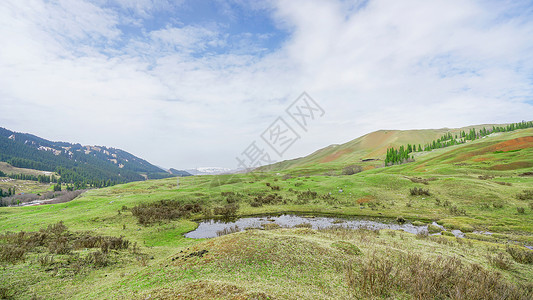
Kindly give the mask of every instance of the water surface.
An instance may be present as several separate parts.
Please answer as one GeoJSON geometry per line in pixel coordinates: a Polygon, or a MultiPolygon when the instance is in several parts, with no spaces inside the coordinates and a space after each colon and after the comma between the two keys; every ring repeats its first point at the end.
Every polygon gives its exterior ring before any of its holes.
{"type": "Polygon", "coordinates": [[[363,228],[374,229],[384,229],[403,230],[415,234],[425,231],[427,231],[427,225],[416,226],[410,223],[399,224],[392,219],[382,218],[346,217],[312,217],[289,214],[285,214],[277,216],[245,217],[230,222],[226,221],[210,219],[201,221],[197,229],[186,234],[185,237],[192,238],[209,238],[218,237],[217,232],[237,227],[239,232],[247,228],[262,228],[263,224],[274,223],[282,227],[294,227],[306,223],[310,224],[313,229],[327,228],[333,226],[340,226],[353,229],[363,228]]]}

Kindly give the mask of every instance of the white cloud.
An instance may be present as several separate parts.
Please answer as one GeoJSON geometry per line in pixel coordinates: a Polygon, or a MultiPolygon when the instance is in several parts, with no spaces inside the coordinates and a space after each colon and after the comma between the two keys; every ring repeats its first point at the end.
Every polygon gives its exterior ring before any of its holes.
{"type": "Polygon", "coordinates": [[[530,118],[533,108],[527,101],[532,99],[533,41],[527,37],[532,36],[533,23],[521,7],[504,6],[494,2],[462,1],[396,1],[374,0],[361,7],[361,1],[290,0],[266,2],[257,7],[252,0],[246,7],[271,13],[278,27],[291,31],[287,39],[276,51],[258,49],[244,33],[238,37],[229,35],[222,24],[168,24],[161,28],[126,37],[119,26],[138,18],[157,18],[156,12],[169,7],[167,1],[116,1],[121,9],[135,12],[132,16],[113,9],[104,1],[99,5],[79,0],[51,2],[33,0],[30,4],[4,0],[0,5],[0,35],[5,43],[0,50],[0,87],[0,111],[5,112],[1,126],[34,133],[47,138],[120,147],[160,165],[182,168],[206,165],[235,166],[234,158],[268,126],[305,89],[327,110],[325,117],[315,122],[312,127],[284,158],[307,154],[328,144],[347,141],[370,131],[385,128],[399,129],[461,126],[476,123],[517,121],[530,118]],[[239,38],[241,43],[229,44],[230,38],[239,38]]]}
{"type": "Polygon", "coordinates": [[[176,51],[202,51],[209,47],[217,47],[222,46],[226,43],[219,32],[202,27],[192,26],[186,26],[181,28],[171,27],[150,32],[152,42],[156,44],[157,50],[161,51],[161,50],[165,49],[172,52],[176,51]]]}

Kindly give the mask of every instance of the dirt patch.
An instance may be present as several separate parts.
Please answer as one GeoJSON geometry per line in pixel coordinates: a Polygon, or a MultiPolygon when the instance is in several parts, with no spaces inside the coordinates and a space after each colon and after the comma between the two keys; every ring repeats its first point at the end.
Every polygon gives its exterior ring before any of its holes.
{"type": "Polygon", "coordinates": [[[377,167],[373,166],[363,166],[363,170],[365,171],[374,169],[377,167]]]}
{"type": "Polygon", "coordinates": [[[345,154],[351,153],[349,149],[344,149],[335,152],[327,156],[320,161],[320,163],[325,163],[333,161],[339,158],[345,154]]]}
{"type": "Polygon", "coordinates": [[[507,170],[513,170],[531,167],[533,166],[533,163],[529,161],[518,161],[520,162],[515,162],[507,164],[501,164],[495,165],[489,168],[489,169],[494,170],[504,171],[507,170]]]}
{"type": "Polygon", "coordinates": [[[357,199],[357,203],[360,204],[362,204],[370,202],[376,199],[374,196],[363,196],[365,197],[360,197],[362,198],[357,199]]]}
{"type": "Polygon", "coordinates": [[[487,157],[479,157],[472,160],[475,162],[481,162],[489,160],[491,160],[491,158],[487,157]]]}
{"type": "Polygon", "coordinates": [[[421,183],[427,185],[428,185],[430,181],[433,181],[438,179],[433,177],[425,179],[426,178],[416,177],[411,178],[409,177],[405,177],[414,183],[421,183]]]}
{"type": "Polygon", "coordinates": [[[528,136],[526,137],[522,137],[510,140],[503,142],[501,142],[490,147],[488,148],[492,151],[503,151],[503,152],[523,149],[528,148],[532,148],[533,146],[533,136],[528,136]]]}
{"type": "Polygon", "coordinates": [[[522,177],[527,176],[533,176],[533,172],[525,172],[519,175],[520,176],[522,177]]]}

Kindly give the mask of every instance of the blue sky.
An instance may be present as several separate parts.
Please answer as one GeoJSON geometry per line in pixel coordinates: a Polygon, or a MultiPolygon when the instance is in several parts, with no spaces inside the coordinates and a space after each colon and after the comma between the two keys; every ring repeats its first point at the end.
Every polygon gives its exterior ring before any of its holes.
{"type": "Polygon", "coordinates": [[[56,0],[8,0],[0,2],[0,37],[4,41],[0,51],[0,109],[3,113],[0,125],[13,130],[32,133],[50,139],[110,146],[124,149],[163,167],[188,168],[207,166],[236,167],[236,158],[253,142],[268,150],[260,135],[279,117],[287,117],[285,110],[305,90],[326,112],[311,123],[307,131],[297,132],[302,137],[276,160],[288,159],[308,154],[329,144],[345,142],[374,130],[455,127],[484,123],[498,123],[530,120],[533,113],[533,5],[531,1],[407,0],[272,0],[262,1],[234,0],[198,1],[137,0],[56,0]]]}

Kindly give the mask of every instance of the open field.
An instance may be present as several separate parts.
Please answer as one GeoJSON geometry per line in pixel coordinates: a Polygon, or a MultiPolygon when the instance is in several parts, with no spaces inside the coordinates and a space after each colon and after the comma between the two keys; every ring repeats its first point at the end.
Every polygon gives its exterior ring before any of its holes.
{"type": "Polygon", "coordinates": [[[0,188],[5,192],[10,188],[15,188],[16,193],[41,193],[52,189],[52,185],[45,183],[40,183],[36,181],[24,180],[13,179],[6,177],[0,177],[0,188]]]}
{"type": "Polygon", "coordinates": [[[16,174],[33,175],[37,176],[42,175],[51,176],[49,175],[54,175],[59,178],[59,175],[54,172],[43,171],[31,169],[22,168],[14,167],[9,164],[5,162],[0,162],[0,171],[5,173],[6,174],[16,174]]]}
{"type": "MultiPolygon", "coordinates": [[[[176,179],[135,182],[86,192],[79,198],[68,203],[18,208],[0,208],[0,233],[24,231],[35,232],[62,221],[71,233],[64,243],[72,248],[69,253],[52,253],[54,238],[27,250],[22,261],[2,262],[2,278],[10,278],[0,286],[6,295],[18,298],[133,298],[234,299],[311,298],[428,298],[489,299],[494,296],[509,299],[531,299],[533,291],[533,252],[524,247],[533,245],[533,176],[519,176],[531,171],[533,148],[529,143],[533,130],[520,130],[512,133],[498,134],[462,145],[417,154],[416,162],[385,168],[372,168],[354,175],[339,175],[343,166],[335,167],[336,175],[322,175],[334,165],[326,164],[274,172],[180,178],[180,189],[176,188],[176,179]],[[280,212],[387,217],[429,223],[434,221],[448,229],[459,229],[468,234],[465,239],[446,236],[418,236],[402,232],[334,229],[314,230],[305,228],[245,231],[207,240],[184,239],[183,234],[196,228],[195,219],[226,214],[239,216],[280,212]],[[130,243],[127,249],[109,251],[105,257],[109,262],[99,266],[92,258],[98,250],[75,247],[77,240],[67,239],[85,235],[103,237],[122,237],[130,243]],[[179,217],[167,219],[169,208],[173,204],[179,217]],[[421,195],[411,195],[415,188],[422,191],[421,195]],[[481,234],[473,231],[491,231],[492,235],[481,234]],[[50,262],[44,256],[55,257],[50,262]]],[[[13,239],[3,238],[0,243],[5,248],[13,239]]]]}

